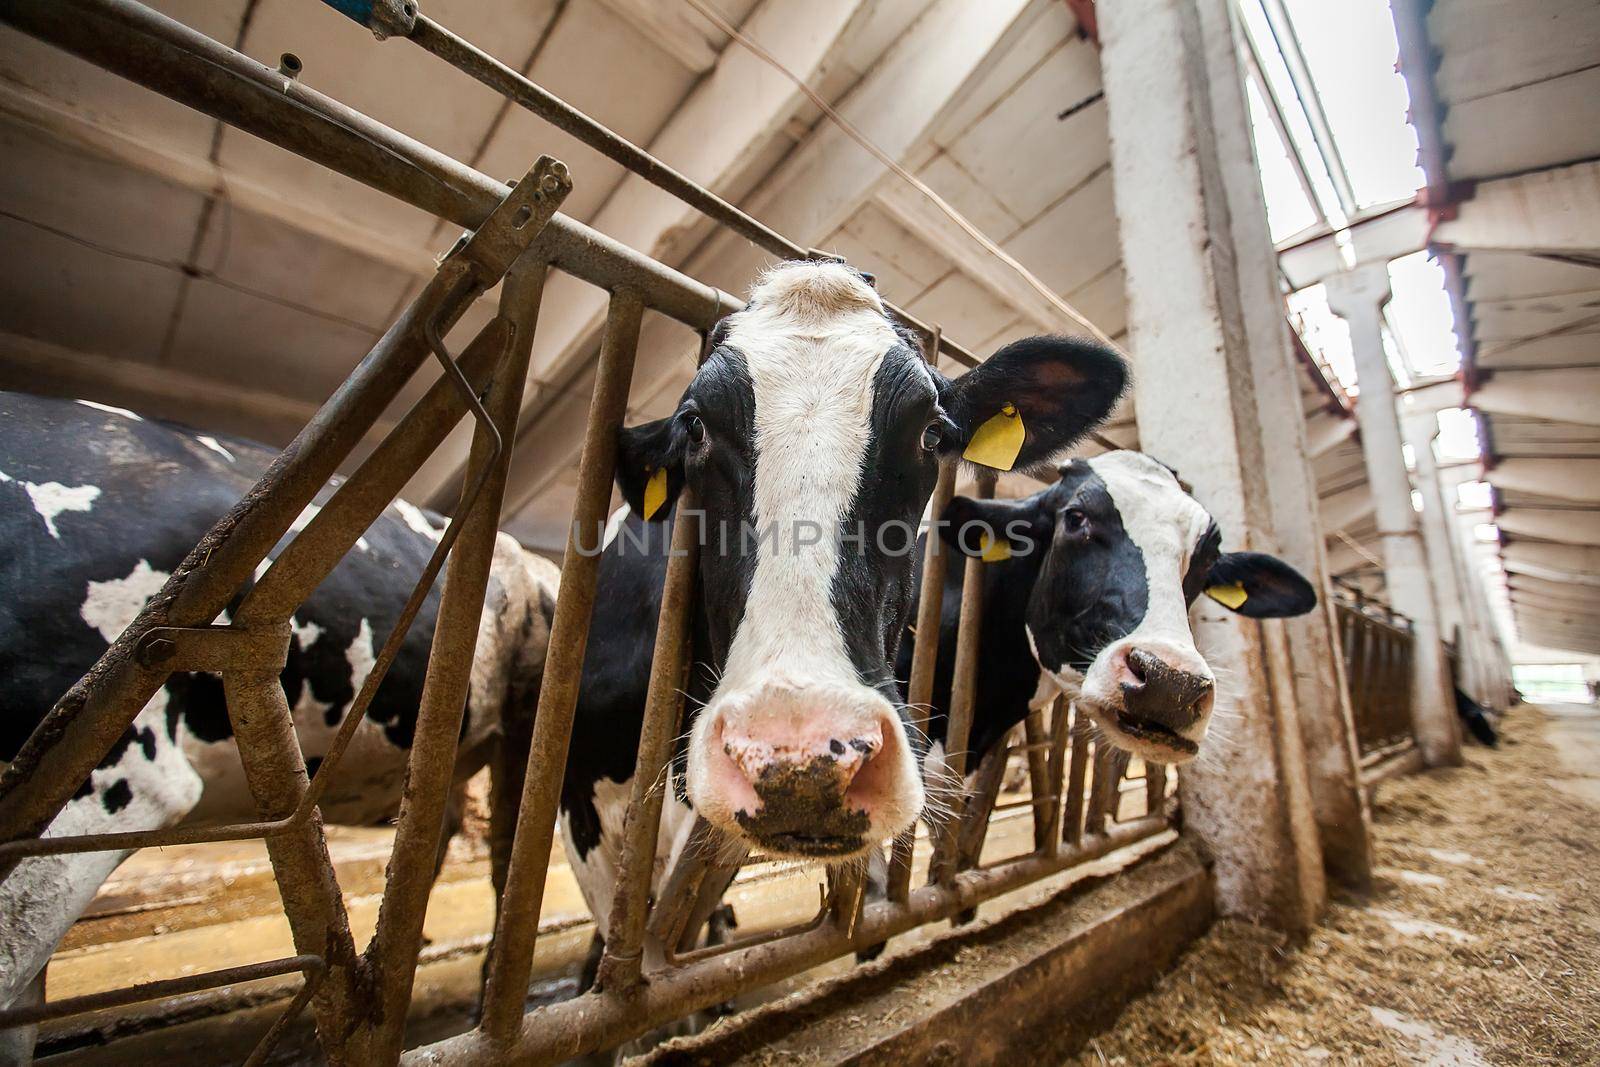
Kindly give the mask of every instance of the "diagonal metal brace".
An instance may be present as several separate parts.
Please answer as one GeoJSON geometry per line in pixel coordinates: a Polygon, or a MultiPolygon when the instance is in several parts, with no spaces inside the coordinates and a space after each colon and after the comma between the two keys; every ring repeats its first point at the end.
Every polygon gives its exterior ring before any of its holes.
{"type": "Polygon", "coordinates": [[[280,672],[286,664],[291,626],[287,622],[247,629],[227,626],[191,627],[154,626],[139,640],[135,654],[140,663],[148,667],[175,672],[206,672],[217,673],[240,671],[280,672]]]}

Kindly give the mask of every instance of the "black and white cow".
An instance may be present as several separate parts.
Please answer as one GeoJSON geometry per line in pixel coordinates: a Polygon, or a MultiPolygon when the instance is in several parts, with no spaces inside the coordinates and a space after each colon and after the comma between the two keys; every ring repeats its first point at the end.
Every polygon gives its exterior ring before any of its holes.
{"type": "MultiPolygon", "coordinates": [[[[102,654],[210,526],[253,485],[277,453],[250,442],[203,435],[103,405],[0,393],[0,760],[9,761],[53,704],[102,654]]],[[[151,829],[178,823],[233,821],[255,817],[217,676],[179,673],[170,679],[47,829],[46,836],[151,829]]],[[[308,766],[314,772],[441,534],[442,519],[397,500],[295,615],[289,657],[282,679],[308,766]]],[[[558,570],[501,534],[480,629],[457,771],[459,784],[496,754],[507,731],[525,739],[542,675],[558,570]]],[[[320,805],[328,822],[369,825],[390,818],[398,807],[438,604],[437,585],[413,625],[320,805]]],[[[60,939],[126,853],[98,853],[25,859],[0,887],[0,1005],[10,1005],[35,980],[60,939]]],[[[313,503],[294,524],[300,530],[319,508],[313,503]]],[[[500,751],[508,765],[526,761],[523,755],[500,751]]]]}
{"type": "Polygon", "coordinates": [[[602,932],[609,917],[622,820],[633,771],[671,524],[700,522],[699,602],[693,617],[688,729],[678,751],[663,818],[658,877],[683,848],[694,811],[736,840],[772,857],[857,857],[915,822],[925,803],[921,743],[911,737],[891,663],[915,592],[914,535],[944,457],[961,453],[976,429],[1012,404],[1026,430],[1017,465],[1037,464],[1066,447],[1105,416],[1126,387],[1126,368],[1115,353],[1080,340],[1040,337],[1011,344],[954,381],[930,369],[860,275],[842,264],[790,263],[764,275],[746,308],[717,327],[706,359],[671,416],[622,433],[617,477],[629,510],[615,519],[605,553],[562,803],[562,823],[571,865],[602,932]],[[700,514],[676,516],[675,499],[687,484],[700,514]]]}
{"type": "MultiPolygon", "coordinates": [[[[1194,645],[1189,608],[1204,590],[1217,590],[1218,604],[1251,618],[1281,618],[1309,613],[1318,602],[1312,585],[1288,563],[1259,552],[1222,552],[1219,526],[1168,467],[1139,452],[1115,451],[1062,465],[1058,482],[1022,500],[954,498],[938,528],[945,540],[970,554],[981,554],[986,538],[1006,541],[1011,554],[983,566],[984,594],[968,766],[974,773],[980,759],[1034,708],[1063,693],[1120,749],[1161,764],[1180,764],[1195,757],[1205,736],[1216,699],[1215,673],[1194,645]]],[[[942,754],[947,732],[963,568],[948,565],[941,609],[940,645],[928,729],[933,751],[942,754]]],[[[909,678],[913,644],[910,634],[901,647],[896,673],[909,678]]]]}

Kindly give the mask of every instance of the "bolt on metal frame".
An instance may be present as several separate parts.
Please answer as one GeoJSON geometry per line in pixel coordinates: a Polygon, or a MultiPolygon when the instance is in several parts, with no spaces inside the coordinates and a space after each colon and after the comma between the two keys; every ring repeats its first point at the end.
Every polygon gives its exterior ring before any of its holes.
{"type": "MultiPolygon", "coordinates": [[[[935,833],[931,881],[912,889],[913,835],[895,843],[888,899],[869,902],[859,873],[836,872],[816,918],[797,927],[696,950],[697,935],[741,864],[702,822],[654,907],[649,894],[664,781],[679,730],[696,567],[693,523],[675,526],[608,945],[593,992],[524,1013],[561,782],[598,576],[598,556],[579,551],[579,537],[604,525],[643,311],[657,311],[702,332],[741,303],[556,212],[572,184],[560,162],[542,157],[519,183],[507,186],[131,0],[0,0],[0,20],[115,73],[470,230],[427,286],[249,493],[203,539],[110,651],[61,699],[0,780],[0,879],[30,855],[265,837],[298,954],[287,958],[0,1014],[2,1027],[298,970],[308,979],[251,1058],[258,1061],[307,1003],[331,1064],[448,1063],[514,1058],[550,1063],[617,1044],[673,1019],[977,904],[1168,829],[1164,769],[1147,772],[1147,815],[1116,824],[1116,796],[1126,760],[1098,750],[1090,792],[1087,723],[1062,702],[1028,729],[1035,850],[982,868],[977,865],[1007,746],[979,770],[983,788],[935,833]],[[554,268],[611,293],[580,466],[577,498],[486,979],[482,1023],[474,1031],[402,1054],[403,1033],[505,482],[544,280],[554,268]],[[288,619],[464,415],[476,423],[461,503],[317,774],[308,778],[278,676],[288,649],[288,619]],[[238,825],[43,839],[40,833],[173,671],[219,670],[259,820],[238,825]],[[364,952],[355,948],[316,804],[418,607],[449,560],[377,932],[364,952]],[[252,587],[227,628],[211,624],[408,380],[432,355],[442,367],[437,381],[252,587]],[[502,280],[499,314],[455,357],[440,339],[475,299],[502,280]],[[666,967],[645,973],[641,947],[656,936],[668,947],[666,967]]],[[[405,35],[782,257],[810,255],[420,15],[408,0],[328,0],[382,35],[405,35]]],[[[949,762],[959,778],[974,706],[982,562],[966,561],[949,762]]],[[[928,537],[910,697],[925,708],[932,689],[946,554],[937,536],[928,537]]],[[[971,366],[977,360],[937,330],[908,319],[941,352],[971,366]]],[[[955,464],[944,466],[933,498],[936,514],[954,493],[955,464]]]]}

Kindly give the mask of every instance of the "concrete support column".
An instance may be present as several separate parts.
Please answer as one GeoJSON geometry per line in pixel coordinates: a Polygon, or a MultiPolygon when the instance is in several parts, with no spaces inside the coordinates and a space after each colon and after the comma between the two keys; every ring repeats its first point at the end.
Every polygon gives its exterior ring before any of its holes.
{"type": "Polygon", "coordinates": [[[1202,7],[1201,22],[1206,39],[1215,142],[1229,214],[1260,432],[1273,531],[1282,557],[1302,571],[1319,591],[1317,611],[1285,622],[1314,813],[1328,875],[1349,886],[1363,889],[1370,883],[1372,864],[1370,817],[1359,781],[1359,759],[1342,649],[1336,625],[1317,490],[1300,391],[1303,371],[1295,354],[1281,296],[1277,257],[1273,249],[1240,70],[1236,40],[1241,28],[1226,25],[1227,5],[1202,7]]]}
{"type": "Polygon", "coordinates": [[[1460,485],[1478,479],[1480,473],[1476,463],[1439,468],[1439,487],[1442,515],[1446,523],[1463,597],[1463,611],[1476,665],[1472,696],[1486,707],[1502,711],[1510,705],[1510,660],[1489,600],[1485,577],[1482,573],[1471,519],[1458,513],[1460,485]]]}
{"type": "Polygon", "coordinates": [[[1412,707],[1415,732],[1426,762],[1431,766],[1461,764],[1460,737],[1427,554],[1411,498],[1411,484],[1405,464],[1393,382],[1383,342],[1381,310],[1390,296],[1387,263],[1377,262],[1326,279],[1325,286],[1331,309],[1348,323],[1360,394],[1357,411],[1369,484],[1374,501],[1391,606],[1411,620],[1415,637],[1415,666],[1412,707]]]}
{"type": "Polygon", "coordinates": [[[1422,500],[1420,526],[1438,613],[1438,624],[1441,640],[1454,643],[1462,667],[1461,688],[1468,689],[1469,639],[1461,581],[1443,502],[1434,445],[1438,430],[1437,411],[1410,405],[1411,396],[1400,401],[1402,435],[1413,456],[1413,483],[1422,500]]]}
{"type": "MultiPolygon", "coordinates": [[[[1217,130],[1227,128],[1235,142],[1247,131],[1228,0],[1123,0],[1099,8],[1103,72],[1112,145],[1111,159],[1129,304],[1135,379],[1135,412],[1144,449],[1176,465],[1218,521],[1227,548],[1278,552],[1262,425],[1240,273],[1267,271],[1273,248],[1265,242],[1242,243],[1230,214],[1226,169],[1249,165],[1249,156],[1223,153],[1217,130]]],[[[1219,911],[1299,932],[1313,924],[1327,897],[1318,830],[1314,819],[1292,659],[1283,623],[1247,620],[1202,597],[1195,611],[1195,630],[1203,653],[1224,670],[1220,727],[1230,738],[1182,770],[1185,825],[1214,855],[1219,911]]]]}

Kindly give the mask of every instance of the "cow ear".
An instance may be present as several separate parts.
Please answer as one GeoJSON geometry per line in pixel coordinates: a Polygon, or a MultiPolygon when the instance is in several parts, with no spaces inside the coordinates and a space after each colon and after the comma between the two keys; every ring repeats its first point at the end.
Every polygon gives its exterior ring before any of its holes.
{"type": "Polygon", "coordinates": [[[687,435],[678,414],[635,427],[624,427],[619,433],[615,477],[618,487],[633,513],[649,521],[661,521],[668,517],[684,482],[683,462],[687,445],[687,435]]]}
{"type": "Polygon", "coordinates": [[[1035,498],[1020,500],[981,500],[956,495],[941,516],[939,531],[940,537],[966,555],[979,557],[989,562],[997,562],[1016,556],[1025,556],[1041,550],[1049,536],[1048,525],[1042,522],[1043,512],[1035,498]]]}
{"type": "Polygon", "coordinates": [[[1273,556],[1254,552],[1234,552],[1222,554],[1207,574],[1204,590],[1210,597],[1240,615],[1255,618],[1281,618],[1303,615],[1314,609],[1317,603],[1316,593],[1310,582],[1293,567],[1273,556]]]}
{"type": "Polygon", "coordinates": [[[1015,341],[947,386],[942,401],[958,431],[957,440],[946,442],[970,461],[1003,470],[1033,467],[1068,447],[1106,417],[1128,386],[1129,374],[1125,361],[1109,348],[1081,338],[1038,336],[1015,341]]]}

